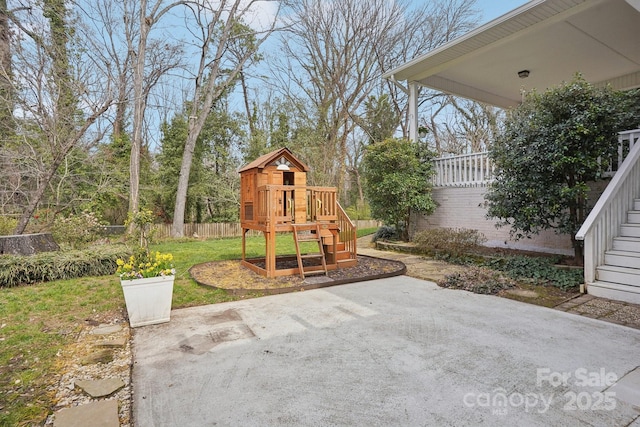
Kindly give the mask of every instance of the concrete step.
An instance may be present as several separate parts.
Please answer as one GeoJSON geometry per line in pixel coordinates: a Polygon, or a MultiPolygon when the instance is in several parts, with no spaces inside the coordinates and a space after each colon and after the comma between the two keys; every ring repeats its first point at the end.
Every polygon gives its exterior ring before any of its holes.
{"type": "Polygon", "coordinates": [[[637,291],[637,287],[601,281],[600,280],[587,284],[587,292],[591,295],[598,297],[627,302],[635,304],[640,304],[640,292],[637,291]]]}
{"type": "Polygon", "coordinates": [[[620,230],[620,235],[623,237],[640,237],[640,224],[634,224],[626,223],[621,225],[620,230]]]}
{"type": "Polygon", "coordinates": [[[638,292],[640,292],[640,270],[632,268],[607,265],[597,267],[596,276],[599,281],[615,283],[636,287],[638,292]]]}
{"type": "Polygon", "coordinates": [[[634,199],[633,206],[633,210],[635,210],[640,211],[640,199],[634,199]]]}
{"type": "Polygon", "coordinates": [[[614,237],[612,250],[635,252],[640,252],[640,238],[636,237],[614,237]]]}
{"type": "Polygon", "coordinates": [[[627,219],[628,223],[633,224],[640,224],[640,210],[629,210],[627,214],[627,219]]]}
{"type": "Polygon", "coordinates": [[[612,266],[626,267],[640,269],[640,253],[634,252],[612,250],[605,252],[604,264],[612,266]]]}

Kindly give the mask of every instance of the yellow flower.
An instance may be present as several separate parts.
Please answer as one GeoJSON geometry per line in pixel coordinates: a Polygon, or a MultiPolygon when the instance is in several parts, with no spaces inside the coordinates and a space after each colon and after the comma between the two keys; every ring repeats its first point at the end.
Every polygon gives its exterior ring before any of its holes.
{"type": "Polygon", "coordinates": [[[172,254],[163,254],[158,251],[148,254],[138,253],[138,255],[133,255],[128,258],[128,263],[121,259],[116,260],[117,267],[116,272],[122,279],[129,279],[144,278],[160,276],[174,275],[175,271],[171,262],[173,258],[172,254]]]}

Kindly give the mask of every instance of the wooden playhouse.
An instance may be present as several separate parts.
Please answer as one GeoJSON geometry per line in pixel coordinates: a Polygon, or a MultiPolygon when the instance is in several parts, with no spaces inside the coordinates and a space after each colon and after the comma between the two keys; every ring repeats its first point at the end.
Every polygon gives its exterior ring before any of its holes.
{"type": "Polygon", "coordinates": [[[305,274],[320,273],[326,274],[328,270],[356,265],[356,228],[337,201],[337,190],[332,187],[314,187],[306,185],[306,173],[310,170],[285,147],[260,157],[240,169],[241,183],[242,264],[262,275],[270,277],[299,274],[304,278],[305,274]],[[266,249],[264,258],[246,259],[246,233],[250,230],[261,231],[265,238],[266,249]],[[291,233],[295,244],[296,255],[276,255],[276,233],[291,233]],[[286,265],[288,261],[289,266],[280,269],[278,265],[286,265]],[[318,248],[310,252],[309,247],[318,248]]]}

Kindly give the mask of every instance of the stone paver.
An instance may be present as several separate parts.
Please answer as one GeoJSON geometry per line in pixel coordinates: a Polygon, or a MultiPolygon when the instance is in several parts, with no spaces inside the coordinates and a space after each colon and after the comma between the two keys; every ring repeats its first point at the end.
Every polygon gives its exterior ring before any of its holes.
{"type": "Polygon", "coordinates": [[[101,341],[96,342],[94,345],[98,347],[104,347],[121,348],[125,347],[127,341],[126,338],[118,338],[114,339],[101,341]]]}
{"type": "Polygon", "coordinates": [[[89,395],[95,398],[106,397],[116,392],[126,385],[120,378],[106,378],[108,379],[94,380],[79,380],[75,381],[75,386],[81,389],[89,395]]]}
{"type": "Polygon", "coordinates": [[[74,407],[62,409],[56,413],[54,427],[119,427],[118,408],[118,404],[116,400],[101,400],[74,407]]]}
{"type": "Polygon", "coordinates": [[[91,331],[92,336],[93,335],[107,335],[118,332],[122,330],[122,326],[120,325],[102,325],[91,331]]]}
{"type": "Polygon", "coordinates": [[[83,365],[89,365],[99,363],[108,363],[113,360],[113,354],[112,350],[108,349],[102,349],[104,350],[99,350],[92,353],[82,358],[79,362],[83,365]]]}

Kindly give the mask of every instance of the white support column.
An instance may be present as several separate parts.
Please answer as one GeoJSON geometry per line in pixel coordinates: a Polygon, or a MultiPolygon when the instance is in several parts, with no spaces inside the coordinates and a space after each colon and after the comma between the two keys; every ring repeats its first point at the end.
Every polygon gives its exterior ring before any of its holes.
{"type": "Polygon", "coordinates": [[[415,143],[418,139],[418,84],[415,82],[409,82],[408,86],[409,88],[408,122],[409,126],[409,139],[415,143]]]}

